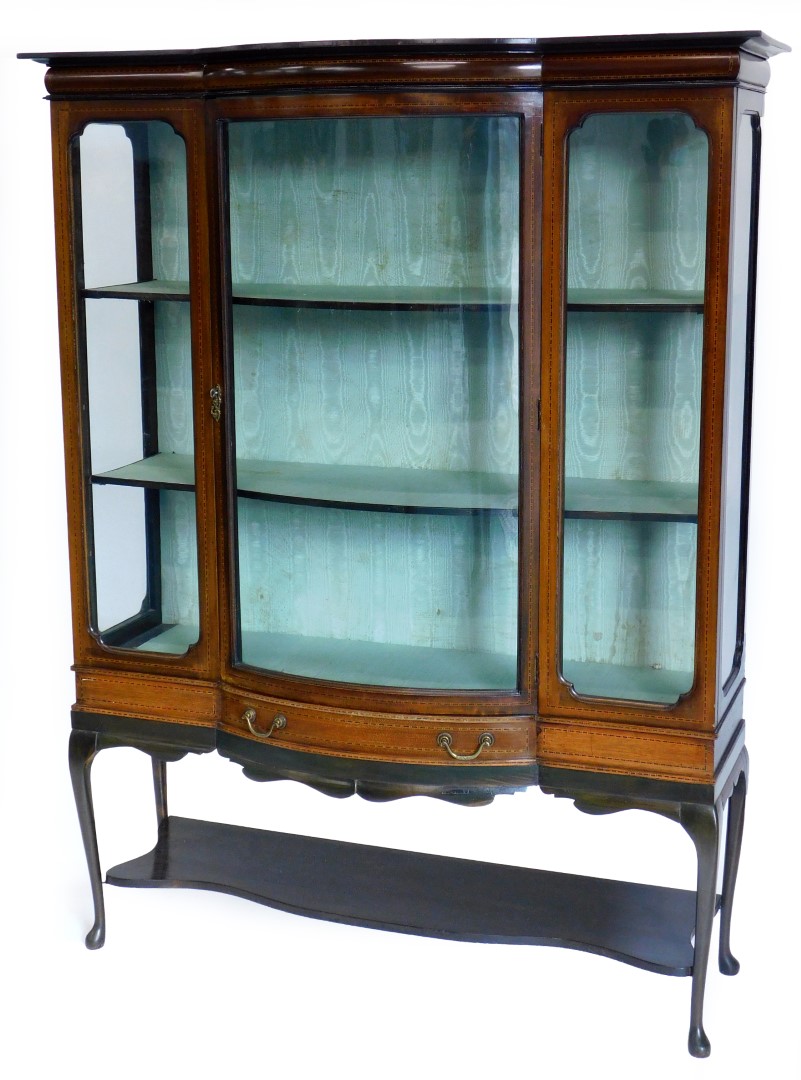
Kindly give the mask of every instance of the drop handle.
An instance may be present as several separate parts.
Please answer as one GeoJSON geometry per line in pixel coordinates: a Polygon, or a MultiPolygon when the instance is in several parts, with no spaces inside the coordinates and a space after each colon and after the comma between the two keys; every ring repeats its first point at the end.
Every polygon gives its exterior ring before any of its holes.
{"type": "Polygon", "coordinates": [[[287,719],[285,715],[281,713],[276,714],[268,731],[260,731],[255,725],[257,714],[254,708],[248,706],[242,714],[241,718],[246,724],[250,732],[255,736],[262,739],[266,739],[271,737],[275,731],[285,728],[287,724],[287,719]]]}
{"type": "Polygon", "coordinates": [[[457,760],[464,761],[473,760],[479,757],[483,750],[490,747],[494,744],[495,739],[491,732],[484,732],[480,734],[476,750],[470,754],[460,754],[453,750],[452,746],[453,738],[451,734],[447,732],[441,732],[437,737],[437,743],[440,747],[444,748],[451,757],[457,760]]]}

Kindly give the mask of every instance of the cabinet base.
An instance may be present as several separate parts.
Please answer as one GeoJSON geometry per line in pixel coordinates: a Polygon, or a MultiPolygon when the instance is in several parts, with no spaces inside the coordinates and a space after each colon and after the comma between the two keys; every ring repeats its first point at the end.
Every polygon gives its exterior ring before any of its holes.
{"type": "Polygon", "coordinates": [[[473,942],[560,946],[604,955],[647,970],[680,976],[692,974],[696,892],[536,870],[341,842],[170,816],[162,822],[156,847],[150,853],[112,868],[106,876],[109,884],[133,887],[188,887],[230,893],[289,912],[332,921],[404,933],[473,942]]]}

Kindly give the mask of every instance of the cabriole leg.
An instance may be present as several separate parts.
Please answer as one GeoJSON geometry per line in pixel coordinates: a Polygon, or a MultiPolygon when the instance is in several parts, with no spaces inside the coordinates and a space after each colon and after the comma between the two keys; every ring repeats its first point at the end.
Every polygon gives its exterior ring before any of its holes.
{"type": "Polygon", "coordinates": [[[91,789],[91,765],[98,750],[96,733],[72,730],[69,742],[69,765],[73,789],[89,872],[94,908],[94,924],[84,940],[88,949],[99,949],[105,942],[105,916],[103,892],[91,789]]]}
{"type": "Polygon", "coordinates": [[[730,936],[733,898],[737,875],[742,841],[747,782],[747,758],[746,765],[735,786],[729,802],[720,920],[719,969],[724,975],[735,975],[739,970],[739,962],[732,954],[730,946],[730,936]]]}
{"type": "Polygon", "coordinates": [[[719,842],[719,807],[690,804],[683,804],[681,808],[681,823],[694,842],[698,859],[695,937],[691,999],[691,1011],[688,1047],[690,1054],[695,1057],[708,1057],[711,1051],[711,1046],[703,1027],[703,1008],[705,983],[716,904],[716,888],[719,842]]]}
{"type": "Polygon", "coordinates": [[[159,828],[160,828],[168,813],[167,808],[167,766],[166,761],[152,757],[152,763],[153,777],[156,807],[157,821],[159,828]]]}

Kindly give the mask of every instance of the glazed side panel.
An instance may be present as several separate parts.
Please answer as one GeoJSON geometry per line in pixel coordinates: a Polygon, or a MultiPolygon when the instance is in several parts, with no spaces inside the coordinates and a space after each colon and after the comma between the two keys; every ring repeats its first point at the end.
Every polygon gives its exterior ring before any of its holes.
{"type": "Polygon", "coordinates": [[[720,547],[721,551],[718,684],[718,723],[728,726],[742,718],[742,700],[738,702],[745,676],[745,615],[751,427],[751,404],[754,370],[754,333],[756,298],[757,227],[759,203],[759,176],[763,95],[743,89],[737,91],[736,105],[731,236],[731,257],[727,369],[725,399],[725,460],[722,491],[720,547]]]}
{"type": "Polygon", "coordinates": [[[215,488],[215,431],[206,406],[210,387],[210,304],[202,283],[208,275],[208,229],[204,209],[207,199],[203,165],[205,150],[201,102],[174,102],[110,103],[52,102],[54,196],[56,212],[59,309],[74,647],[76,666],[90,665],[108,672],[145,672],[215,680],[219,670],[219,645],[217,624],[216,517],[212,511],[215,488]],[[93,572],[88,395],[82,305],[77,289],[81,280],[80,207],[74,140],[92,123],[126,124],[141,121],[159,121],[169,125],[183,140],[186,150],[190,279],[192,286],[191,346],[193,355],[194,417],[200,633],[198,642],[181,657],[104,646],[93,624],[93,572]]]}
{"type": "Polygon", "coordinates": [[[697,777],[712,773],[712,754],[699,758],[694,740],[665,758],[648,745],[647,731],[660,731],[674,743],[680,731],[713,734],[716,720],[716,698],[719,562],[720,486],[723,457],[730,201],[732,166],[733,89],[651,89],[599,91],[548,90],[545,94],[544,116],[542,485],[541,490],[540,713],[543,719],[537,754],[543,763],[582,768],[610,766],[613,770],[666,776],[686,758],[687,771],[697,777]],[[703,383],[700,419],[700,464],[698,507],[694,677],[691,689],[671,705],[579,696],[562,676],[562,591],[565,398],[567,202],[567,139],[592,114],[633,112],[687,114],[709,140],[706,222],[706,281],[703,299],[703,383]],[[618,750],[624,737],[628,739],[630,766],[620,761],[618,750]]]}

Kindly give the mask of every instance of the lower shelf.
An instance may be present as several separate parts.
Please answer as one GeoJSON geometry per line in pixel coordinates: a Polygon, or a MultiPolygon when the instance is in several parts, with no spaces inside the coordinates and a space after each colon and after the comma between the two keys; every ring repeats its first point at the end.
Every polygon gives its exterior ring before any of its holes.
{"type": "Polygon", "coordinates": [[[169,816],[163,824],[154,851],[113,868],[106,877],[109,884],[137,887],[190,887],[233,894],[286,911],[322,919],[397,932],[474,942],[560,946],[600,954],[652,971],[673,975],[692,974],[695,893],[686,891],[374,847],[169,816]]]}
{"type": "Polygon", "coordinates": [[[689,691],[693,684],[693,671],[665,670],[658,668],[576,661],[565,659],[562,668],[564,676],[575,688],[576,693],[587,696],[667,704],[674,704],[681,696],[689,691]]]}

